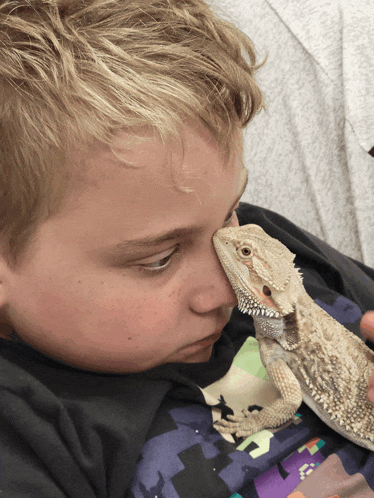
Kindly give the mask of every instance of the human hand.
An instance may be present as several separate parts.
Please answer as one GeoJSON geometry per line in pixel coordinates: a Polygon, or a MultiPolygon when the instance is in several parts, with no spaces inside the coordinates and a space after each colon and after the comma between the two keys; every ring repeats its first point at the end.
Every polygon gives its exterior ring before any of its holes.
{"type": "MultiPolygon", "coordinates": [[[[374,311],[370,311],[365,313],[362,318],[360,324],[360,328],[363,335],[368,339],[374,343],[374,311]]],[[[369,380],[367,391],[367,397],[370,402],[374,404],[374,369],[369,380]]]]}

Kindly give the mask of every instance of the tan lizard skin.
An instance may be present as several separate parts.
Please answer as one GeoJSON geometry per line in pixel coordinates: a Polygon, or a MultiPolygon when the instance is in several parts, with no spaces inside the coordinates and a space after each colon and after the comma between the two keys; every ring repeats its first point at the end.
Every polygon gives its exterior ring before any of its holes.
{"type": "Polygon", "coordinates": [[[302,277],[293,262],[295,256],[279,241],[271,237],[258,225],[246,225],[241,227],[224,228],[217,231],[212,239],[218,256],[237,297],[239,310],[253,316],[261,358],[270,378],[280,393],[281,397],[255,415],[243,409],[243,416],[228,416],[229,421],[221,419],[214,425],[220,432],[234,433],[238,436],[248,436],[267,428],[276,428],[290,419],[303,401],[331,428],[358,445],[374,451],[374,406],[365,398],[368,381],[374,367],[374,353],[357,337],[319,307],[307,293],[302,282],[302,277]]]}

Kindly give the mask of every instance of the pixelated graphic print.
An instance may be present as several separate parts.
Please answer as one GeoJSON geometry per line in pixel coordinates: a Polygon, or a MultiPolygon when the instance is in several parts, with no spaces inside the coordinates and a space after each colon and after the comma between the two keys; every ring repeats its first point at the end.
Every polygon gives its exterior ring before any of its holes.
{"type": "Polygon", "coordinates": [[[255,479],[254,483],[259,498],[273,498],[276,496],[286,496],[295,489],[298,484],[302,481],[320,465],[326,459],[319,450],[325,444],[321,439],[315,438],[304,445],[286,459],[259,477],[255,479]]]}
{"type": "Polygon", "coordinates": [[[226,447],[227,443],[222,439],[221,435],[213,429],[210,409],[197,405],[187,407],[174,409],[169,412],[175,423],[175,429],[152,438],[145,443],[142,450],[142,458],[137,467],[132,487],[132,493],[135,498],[155,497],[162,498],[186,498],[199,495],[199,488],[205,480],[207,486],[217,490],[218,495],[229,496],[231,492],[220,476],[221,470],[232,463],[226,447]]]}

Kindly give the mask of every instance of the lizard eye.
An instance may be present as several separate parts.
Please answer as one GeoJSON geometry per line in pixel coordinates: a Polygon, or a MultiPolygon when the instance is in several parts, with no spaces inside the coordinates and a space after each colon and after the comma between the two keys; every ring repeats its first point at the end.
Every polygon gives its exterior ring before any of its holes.
{"type": "Polygon", "coordinates": [[[238,248],[238,252],[241,257],[248,258],[252,256],[252,250],[250,247],[246,246],[242,246],[238,248]]]}

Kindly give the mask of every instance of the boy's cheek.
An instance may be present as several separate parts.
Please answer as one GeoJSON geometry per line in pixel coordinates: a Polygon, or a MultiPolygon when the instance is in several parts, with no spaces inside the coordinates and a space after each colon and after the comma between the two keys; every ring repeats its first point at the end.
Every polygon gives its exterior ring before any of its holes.
{"type": "Polygon", "coordinates": [[[8,318],[21,340],[48,356],[67,364],[92,370],[117,371],[132,371],[150,368],[163,361],[170,342],[170,333],[165,334],[178,323],[178,319],[171,317],[171,311],[163,313],[159,307],[147,306],[142,300],[111,297],[88,299],[88,296],[74,301],[73,296],[64,296],[46,292],[17,306],[10,307],[8,318]]]}

